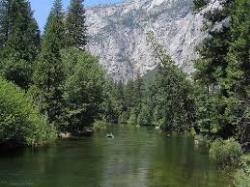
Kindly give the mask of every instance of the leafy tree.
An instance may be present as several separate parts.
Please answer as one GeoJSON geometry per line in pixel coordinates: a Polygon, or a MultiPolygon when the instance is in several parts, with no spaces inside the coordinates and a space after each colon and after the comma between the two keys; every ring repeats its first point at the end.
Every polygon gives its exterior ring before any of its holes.
{"type": "Polygon", "coordinates": [[[65,76],[64,67],[62,60],[60,51],[64,45],[63,41],[65,36],[64,34],[63,17],[62,6],[60,0],[56,0],[50,14],[45,32],[43,38],[42,48],[38,59],[34,76],[34,81],[36,86],[40,91],[39,95],[39,99],[40,106],[42,113],[46,114],[50,123],[55,123],[59,129],[61,123],[61,119],[63,111],[63,107],[64,103],[63,98],[63,84],[65,80],[65,76]]]}
{"type": "Polygon", "coordinates": [[[33,69],[33,62],[35,59],[39,50],[39,46],[40,42],[39,32],[37,24],[33,17],[33,13],[30,7],[30,3],[25,0],[13,0],[11,1],[2,1],[0,5],[0,39],[2,43],[0,55],[1,61],[0,69],[3,76],[8,79],[12,81],[23,88],[27,89],[30,85],[32,81],[31,80],[33,69]]]}
{"type": "Polygon", "coordinates": [[[53,126],[49,125],[46,118],[40,114],[38,109],[33,103],[31,99],[19,88],[18,88],[13,84],[1,78],[0,79],[0,132],[0,143],[14,143],[24,145],[32,146],[44,144],[49,142],[55,140],[56,136],[56,132],[53,126]]]}
{"type": "Polygon", "coordinates": [[[87,42],[87,38],[86,33],[87,30],[86,25],[86,21],[84,5],[83,4],[84,0],[71,0],[70,3],[70,5],[66,19],[66,29],[67,37],[66,35],[67,41],[67,46],[70,47],[84,48],[87,42]]]}
{"type": "MultiPolygon", "coordinates": [[[[75,59],[77,59],[77,62],[73,70],[73,74],[67,78],[65,88],[65,99],[67,107],[68,113],[67,111],[69,123],[68,130],[74,132],[81,131],[84,127],[92,124],[97,117],[99,117],[101,109],[101,104],[104,98],[103,92],[104,78],[104,73],[97,61],[96,58],[78,49],[75,49],[75,59]]],[[[71,63],[70,61],[67,63],[71,63]]]]}

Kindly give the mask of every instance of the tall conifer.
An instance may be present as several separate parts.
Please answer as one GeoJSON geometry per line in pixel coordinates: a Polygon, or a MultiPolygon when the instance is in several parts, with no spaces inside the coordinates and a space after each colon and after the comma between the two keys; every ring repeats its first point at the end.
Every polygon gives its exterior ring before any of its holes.
{"type": "Polygon", "coordinates": [[[84,48],[87,42],[86,35],[86,29],[87,31],[86,25],[85,8],[84,10],[83,0],[71,0],[70,5],[66,19],[66,23],[67,41],[67,46],[69,47],[73,47],[84,48]]]}
{"type": "Polygon", "coordinates": [[[36,70],[34,77],[34,81],[36,85],[40,90],[40,94],[41,109],[43,113],[47,114],[50,123],[55,123],[58,125],[62,113],[63,103],[63,90],[64,72],[62,60],[60,52],[64,45],[64,37],[63,15],[62,4],[61,0],[55,0],[54,5],[51,11],[46,28],[43,39],[41,53],[38,60],[36,70]]]}
{"type": "Polygon", "coordinates": [[[40,39],[39,34],[40,36],[37,23],[33,16],[33,13],[30,6],[29,2],[25,0],[12,0],[10,1],[2,1],[0,7],[0,37],[1,43],[0,47],[2,48],[0,53],[1,61],[1,72],[4,77],[12,81],[23,88],[27,89],[31,83],[32,71],[33,67],[33,62],[36,57],[39,50],[40,39]]]}

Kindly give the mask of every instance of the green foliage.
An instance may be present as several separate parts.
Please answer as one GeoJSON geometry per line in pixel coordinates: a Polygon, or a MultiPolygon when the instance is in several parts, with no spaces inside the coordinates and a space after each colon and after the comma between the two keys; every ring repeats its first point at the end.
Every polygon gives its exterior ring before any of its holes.
{"type": "Polygon", "coordinates": [[[250,102],[249,104],[250,96],[250,84],[249,86],[250,80],[250,41],[250,14],[249,10],[250,6],[250,2],[247,0],[236,0],[233,6],[232,12],[231,27],[230,26],[232,39],[230,43],[229,51],[226,59],[228,63],[227,70],[226,68],[227,75],[227,79],[223,82],[226,88],[227,88],[228,98],[227,115],[230,116],[230,122],[236,126],[237,130],[237,136],[242,143],[245,142],[250,141],[249,131],[250,115],[250,102]]]}
{"type": "Polygon", "coordinates": [[[93,125],[93,127],[95,130],[96,131],[106,130],[108,125],[109,124],[105,121],[101,120],[96,120],[93,125]]]}
{"type": "Polygon", "coordinates": [[[162,46],[158,44],[153,35],[149,32],[148,37],[150,41],[153,49],[155,53],[155,57],[160,61],[160,65],[158,69],[158,73],[155,78],[153,82],[149,87],[148,98],[146,102],[150,104],[148,107],[152,109],[152,113],[155,120],[155,125],[160,125],[163,130],[169,131],[184,132],[192,127],[194,118],[194,105],[192,85],[180,68],[177,66],[175,64],[162,46]]]}
{"type": "Polygon", "coordinates": [[[137,118],[137,124],[141,126],[150,126],[154,125],[152,123],[152,116],[150,108],[146,105],[143,105],[137,118]]]}
{"type": "Polygon", "coordinates": [[[225,1],[221,4],[223,8],[218,10],[209,12],[206,16],[207,20],[208,31],[210,36],[204,41],[202,47],[199,51],[200,57],[195,63],[196,71],[194,77],[197,86],[196,93],[197,119],[197,123],[203,132],[224,138],[235,137],[242,143],[249,141],[250,139],[249,134],[248,136],[250,119],[249,112],[249,84],[250,80],[249,73],[249,45],[250,41],[249,36],[249,11],[250,5],[248,0],[236,0],[234,1],[225,1]],[[221,28],[214,29],[218,23],[222,24],[221,28]]]}
{"type": "Polygon", "coordinates": [[[193,111],[192,86],[186,78],[186,76],[173,62],[169,57],[168,57],[163,60],[157,76],[155,81],[154,88],[148,88],[151,90],[156,89],[154,95],[155,103],[157,107],[154,112],[156,118],[161,121],[165,121],[162,127],[163,128],[168,131],[172,131],[183,132],[191,127],[193,119],[192,115],[193,111]],[[164,120],[159,119],[159,115],[161,119],[164,118],[164,120]]]}
{"type": "MultiPolygon", "coordinates": [[[[104,98],[103,95],[104,73],[97,61],[96,58],[87,53],[83,52],[79,49],[75,49],[75,52],[72,59],[75,59],[77,63],[76,64],[71,75],[67,79],[65,85],[65,92],[64,96],[67,108],[68,117],[69,123],[69,130],[73,131],[76,130],[81,130],[85,126],[87,126],[94,122],[94,120],[98,117],[101,110],[101,104],[104,98]]],[[[71,64],[71,61],[67,61],[67,63],[71,64]]]]}
{"type": "Polygon", "coordinates": [[[232,138],[225,140],[218,139],[213,142],[212,143],[210,148],[209,153],[212,159],[214,159],[219,166],[224,169],[229,167],[231,168],[235,168],[239,166],[240,162],[240,158],[242,154],[241,147],[241,145],[232,138]]]}
{"type": "Polygon", "coordinates": [[[10,7],[10,1],[8,0],[1,0],[0,3],[0,49],[2,49],[8,38],[9,28],[8,14],[10,7]]]}
{"type": "Polygon", "coordinates": [[[125,97],[125,89],[122,83],[113,83],[112,80],[107,80],[105,84],[104,85],[104,98],[102,105],[102,113],[103,117],[107,122],[112,123],[122,123],[126,122],[128,118],[127,109],[125,105],[126,104],[125,97]]]}
{"type": "Polygon", "coordinates": [[[83,3],[84,0],[71,0],[70,2],[70,6],[67,14],[66,21],[66,25],[65,23],[66,29],[66,42],[68,47],[76,47],[81,48],[85,47],[85,46],[87,42],[87,38],[86,33],[87,29],[85,23],[86,25],[85,11],[83,3]]]}
{"type": "Polygon", "coordinates": [[[31,146],[40,145],[45,144],[56,139],[56,132],[53,126],[48,124],[46,118],[40,115],[38,108],[34,105],[29,97],[27,97],[23,91],[12,84],[0,78],[0,114],[1,112],[0,119],[0,143],[10,142],[11,143],[16,143],[31,146]]]}
{"type": "Polygon", "coordinates": [[[37,23],[33,17],[33,13],[30,7],[30,3],[25,0],[13,0],[11,1],[1,1],[0,6],[0,40],[1,44],[0,49],[0,70],[2,75],[7,79],[12,81],[24,89],[28,89],[28,88],[32,82],[31,78],[33,70],[33,63],[36,57],[39,50],[40,40],[39,32],[37,23]]]}
{"type": "Polygon", "coordinates": [[[243,170],[238,170],[234,176],[234,185],[237,187],[249,187],[250,185],[250,166],[248,169],[248,172],[244,172],[243,170]]]}
{"type": "Polygon", "coordinates": [[[248,153],[249,154],[245,154],[241,157],[242,161],[241,166],[238,170],[237,169],[234,175],[234,185],[237,187],[249,187],[250,185],[250,154],[248,153]]]}
{"type": "Polygon", "coordinates": [[[129,115],[129,117],[127,121],[127,124],[132,125],[137,125],[137,116],[134,112],[133,110],[132,110],[129,115]]]}
{"type": "Polygon", "coordinates": [[[9,57],[2,60],[1,67],[1,75],[7,79],[13,82],[17,85],[27,90],[31,83],[31,77],[33,70],[33,65],[25,60],[18,58],[13,57],[9,57]]]}
{"type": "Polygon", "coordinates": [[[203,7],[207,5],[209,1],[207,0],[193,0],[193,7],[194,11],[199,11],[201,8],[205,8],[203,7]]]}
{"type": "Polygon", "coordinates": [[[39,105],[42,112],[47,115],[50,123],[54,123],[59,127],[62,121],[63,107],[63,85],[65,78],[64,68],[60,52],[63,46],[64,35],[63,18],[63,14],[62,10],[61,1],[56,0],[50,14],[47,25],[44,35],[43,40],[41,52],[37,61],[35,72],[33,78],[34,82],[36,86],[40,91],[39,96],[39,105]]]}

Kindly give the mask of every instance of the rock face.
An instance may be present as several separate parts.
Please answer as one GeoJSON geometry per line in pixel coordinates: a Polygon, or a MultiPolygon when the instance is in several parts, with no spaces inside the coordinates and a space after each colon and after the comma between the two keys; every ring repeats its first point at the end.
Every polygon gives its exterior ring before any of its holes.
{"type": "Polygon", "coordinates": [[[89,40],[88,49],[92,53],[100,58],[100,62],[115,81],[121,81],[126,82],[127,80],[135,78],[137,74],[142,75],[155,68],[159,62],[154,58],[153,51],[151,44],[147,36],[148,32],[153,32],[156,40],[163,45],[178,65],[182,67],[185,72],[189,73],[193,71],[192,59],[196,57],[195,47],[201,40],[204,37],[200,30],[202,26],[202,17],[200,14],[194,15],[192,12],[192,0],[133,0],[111,5],[94,7],[87,9],[87,20],[89,35],[89,40]]]}

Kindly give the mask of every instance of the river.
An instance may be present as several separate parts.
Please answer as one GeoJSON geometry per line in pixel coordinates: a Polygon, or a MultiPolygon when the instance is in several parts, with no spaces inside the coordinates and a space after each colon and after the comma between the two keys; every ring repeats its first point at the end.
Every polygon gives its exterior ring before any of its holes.
{"type": "Polygon", "coordinates": [[[82,138],[78,140],[68,140],[60,141],[46,148],[35,150],[28,149],[9,153],[1,153],[0,158],[0,187],[226,187],[230,186],[230,178],[226,175],[216,169],[214,163],[210,160],[206,149],[202,148],[196,148],[191,137],[167,136],[154,129],[126,127],[119,127],[111,130],[115,136],[114,140],[106,138],[105,133],[100,132],[89,138],[82,138]]]}

